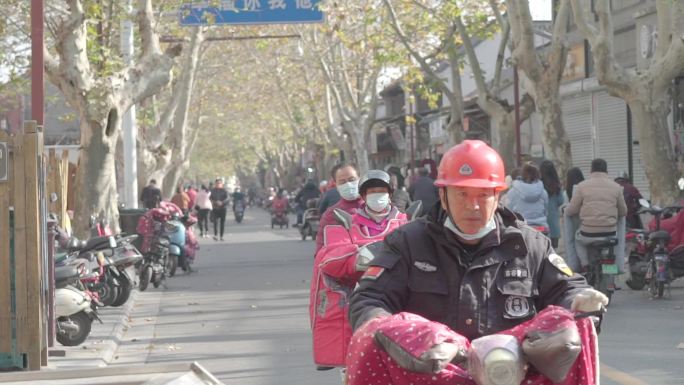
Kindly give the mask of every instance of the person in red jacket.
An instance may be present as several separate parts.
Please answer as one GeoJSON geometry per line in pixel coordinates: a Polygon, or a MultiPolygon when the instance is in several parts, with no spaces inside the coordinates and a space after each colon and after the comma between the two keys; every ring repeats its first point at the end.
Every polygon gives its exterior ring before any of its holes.
{"type": "Polygon", "coordinates": [[[337,190],[340,194],[341,198],[336,204],[328,208],[321,216],[319,224],[319,230],[316,239],[316,253],[320,250],[324,243],[324,231],[326,226],[337,223],[334,217],[334,209],[340,209],[350,214],[354,214],[357,209],[361,208],[364,202],[359,193],[358,188],[359,179],[358,175],[358,171],[354,165],[348,163],[340,165],[335,174],[335,182],[337,190]]]}
{"type": "Polygon", "coordinates": [[[368,254],[364,253],[365,248],[377,245],[390,233],[407,222],[407,215],[391,205],[390,196],[393,190],[390,184],[390,176],[382,170],[370,170],[363,179],[359,191],[366,204],[352,216],[338,208],[333,212],[337,222],[326,227],[324,237],[325,244],[315,256],[310,296],[310,316],[313,335],[313,349],[314,361],[319,370],[344,367],[351,331],[348,315],[348,297],[369,263],[368,254]]]}
{"type": "MultiPolygon", "coordinates": [[[[668,232],[671,237],[670,243],[668,245],[668,250],[671,251],[677,247],[677,246],[684,245],[684,210],[680,210],[676,215],[666,219],[661,219],[660,225],[662,230],[668,232]]],[[[654,231],[656,227],[656,222],[654,218],[649,224],[649,230],[654,231]]],[[[684,199],[679,204],[684,206],[684,199]]]]}

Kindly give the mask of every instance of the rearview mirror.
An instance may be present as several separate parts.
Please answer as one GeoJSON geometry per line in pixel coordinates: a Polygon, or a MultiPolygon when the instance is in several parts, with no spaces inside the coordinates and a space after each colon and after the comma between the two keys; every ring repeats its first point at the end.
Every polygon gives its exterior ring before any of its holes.
{"type": "Polygon", "coordinates": [[[684,190],[684,177],[683,177],[678,180],[678,186],[680,190],[684,190]]]}
{"type": "Polygon", "coordinates": [[[409,221],[411,221],[421,216],[422,214],[423,208],[421,199],[416,201],[412,202],[410,206],[406,209],[406,214],[409,221]]]}
{"type": "Polygon", "coordinates": [[[640,205],[645,208],[650,208],[650,204],[646,199],[641,198],[639,201],[640,205]]]}

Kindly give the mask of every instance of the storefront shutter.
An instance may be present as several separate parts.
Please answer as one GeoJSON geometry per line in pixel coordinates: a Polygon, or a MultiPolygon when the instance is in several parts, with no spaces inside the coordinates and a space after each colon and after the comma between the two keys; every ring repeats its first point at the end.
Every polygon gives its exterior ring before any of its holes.
{"type": "Polygon", "coordinates": [[[594,153],[592,135],[592,117],[591,94],[572,96],[563,100],[562,109],[562,119],[570,143],[573,163],[573,167],[579,167],[587,178],[589,174],[591,161],[594,157],[594,153]]]}

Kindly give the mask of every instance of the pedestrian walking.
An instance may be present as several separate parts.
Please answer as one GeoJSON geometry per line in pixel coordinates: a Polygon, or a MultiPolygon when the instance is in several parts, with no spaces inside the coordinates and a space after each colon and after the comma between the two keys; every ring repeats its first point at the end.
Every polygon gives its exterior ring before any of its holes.
{"type": "Polygon", "coordinates": [[[638,212],[641,208],[641,203],[640,205],[639,200],[644,198],[639,191],[631,182],[628,174],[624,171],[620,171],[614,181],[623,187],[623,194],[627,208],[626,224],[627,228],[640,229],[644,228],[638,212]]]}
{"type": "Polygon", "coordinates": [[[211,195],[210,197],[212,205],[212,211],[214,235],[214,240],[224,240],[225,223],[227,212],[227,207],[229,199],[228,193],[224,186],[223,178],[217,178],[215,181],[214,187],[211,191],[211,195]]]}
{"type": "Polygon", "coordinates": [[[189,198],[189,209],[193,209],[196,204],[196,199],[197,191],[192,184],[188,184],[186,187],[185,191],[189,198]]]}
{"type": "Polygon", "coordinates": [[[195,209],[197,210],[198,214],[198,219],[201,237],[208,237],[209,231],[209,216],[212,209],[211,197],[211,193],[209,189],[203,184],[198,192],[197,192],[195,209]]]}
{"type": "Polygon", "coordinates": [[[392,187],[393,191],[391,198],[392,205],[402,212],[406,210],[412,201],[408,193],[404,187],[397,175],[391,172],[390,177],[390,183],[392,187]]]}
{"type": "Polygon", "coordinates": [[[177,206],[182,210],[183,214],[187,214],[190,206],[189,207],[190,199],[187,193],[180,187],[178,187],[175,194],[171,197],[171,203],[173,203],[177,206]]]}
{"type": "Polygon", "coordinates": [[[580,168],[576,167],[568,169],[566,176],[566,185],[565,190],[568,200],[568,201],[572,199],[573,193],[576,185],[580,183],[585,180],[584,176],[580,168]]]}
{"type": "Polygon", "coordinates": [[[560,208],[566,201],[565,197],[559,177],[555,167],[552,161],[546,160],[540,164],[541,179],[548,196],[547,213],[547,221],[549,229],[549,237],[552,242],[552,246],[557,249],[561,233],[560,224],[560,208]]]}
{"type": "Polygon", "coordinates": [[[409,186],[408,191],[410,198],[414,201],[422,200],[422,206],[426,212],[431,210],[438,200],[438,196],[437,189],[434,184],[434,180],[429,177],[429,171],[424,168],[418,168],[418,178],[409,186]]]}
{"type": "Polygon", "coordinates": [[[522,215],[529,225],[548,227],[547,218],[548,195],[540,178],[540,173],[538,168],[534,164],[528,163],[523,166],[521,174],[521,179],[513,180],[512,185],[506,195],[506,199],[505,206],[511,210],[522,215]]]}
{"type": "Polygon", "coordinates": [[[144,187],[142,191],[140,196],[140,200],[145,208],[150,209],[156,208],[161,201],[162,197],[161,191],[156,185],[156,180],[152,178],[149,182],[148,186],[144,187]]]}

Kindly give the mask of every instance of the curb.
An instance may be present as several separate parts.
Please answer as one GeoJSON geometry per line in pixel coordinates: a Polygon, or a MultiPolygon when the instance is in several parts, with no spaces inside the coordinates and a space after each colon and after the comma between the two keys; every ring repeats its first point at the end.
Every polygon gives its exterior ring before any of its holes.
{"type": "Polygon", "coordinates": [[[103,362],[104,366],[108,366],[113,359],[123,337],[128,329],[130,316],[140,294],[140,291],[135,288],[131,294],[131,296],[123,307],[123,313],[120,320],[116,325],[110,337],[110,339],[107,343],[107,348],[103,349],[103,353],[101,359],[103,362]]]}

